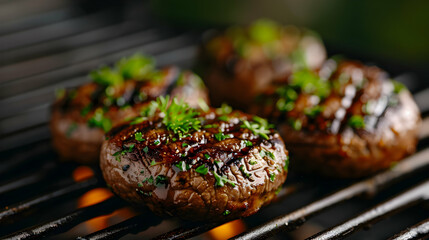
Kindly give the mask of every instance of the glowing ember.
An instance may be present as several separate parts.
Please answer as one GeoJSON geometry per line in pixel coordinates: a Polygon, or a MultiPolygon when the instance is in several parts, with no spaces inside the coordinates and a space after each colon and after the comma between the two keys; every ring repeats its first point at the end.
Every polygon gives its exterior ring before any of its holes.
{"type": "Polygon", "coordinates": [[[208,233],[212,240],[219,240],[228,239],[241,233],[245,231],[245,225],[243,221],[239,219],[222,225],[209,231],[208,233]]]}
{"type": "Polygon", "coordinates": [[[93,171],[90,167],[84,166],[79,166],[74,170],[72,174],[73,178],[76,182],[82,181],[91,177],[94,176],[94,172],[93,171]]]}
{"type": "MultiPolygon", "coordinates": [[[[78,206],[79,208],[89,206],[103,201],[113,196],[113,195],[110,190],[103,188],[97,188],[89,191],[82,196],[78,201],[78,206]]],[[[105,215],[107,216],[102,216],[94,218],[85,222],[85,223],[88,227],[90,231],[95,231],[100,230],[109,226],[108,221],[110,215],[105,215]]]]}

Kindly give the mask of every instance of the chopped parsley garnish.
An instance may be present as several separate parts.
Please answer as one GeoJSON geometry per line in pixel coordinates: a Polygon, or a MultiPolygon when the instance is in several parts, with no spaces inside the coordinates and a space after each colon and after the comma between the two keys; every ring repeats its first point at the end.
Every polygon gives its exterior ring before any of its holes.
{"type": "Polygon", "coordinates": [[[394,90],[393,90],[395,94],[399,94],[402,90],[406,89],[405,85],[398,81],[392,80],[393,86],[394,86],[394,90]]]}
{"type": "Polygon", "coordinates": [[[250,165],[254,165],[257,164],[257,161],[253,160],[250,160],[249,163],[250,165]]]}
{"type": "Polygon", "coordinates": [[[167,128],[177,134],[182,138],[184,133],[187,133],[191,130],[198,130],[201,128],[201,124],[200,120],[196,117],[200,113],[191,108],[182,100],[180,102],[174,97],[169,105],[170,100],[169,96],[166,97],[159,97],[157,100],[157,104],[163,118],[162,122],[167,128]]]}
{"type": "Polygon", "coordinates": [[[112,123],[110,119],[105,117],[104,114],[104,112],[102,108],[98,108],[95,112],[93,116],[93,117],[88,120],[88,126],[91,127],[95,127],[103,129],[104,132],[108,132],[112,127],[112,123]]]}
{"type": "Polygon", "coordinates": [[[254,21],[249,28],[249,35],[251,39],[259,43],[266,43],[274,41],[278,39],[279,38],[280,30],[281,29],[279,25],[271,20],[261,19],[262,20],[254,21]]]}
{"type": "Polygon", "coordinates": [[[66,137],[69,138],[70,138],[72,134],[76,129],[77,131],[78,125],[78,124],[74,122],[72,123],[71,123],[67,129],[66,133],[66,137]]]}
{"type": "Polygon", "coordinates": [[[152,166],[156,165],[156,161],[154,160],[152,160],[150,164],[152,166]]]}
{"type": "Polygon", "coordinates": [[[244,140],[244,143],[246,147],[250,147],[254,145],[253,144],[252,142],[248,140],[244,140]]]}
{"type": "Polygon", "coordinates": [[[244,165],[241,165],[239,168],[243,175],[247,178],[248,178],[252,175],[251,174],[247,172],[244,168],[244,165]]]}
{"type": "Polygon", "coordinates": [[[277,195],[281,192],[282,188],[282,186],[280,186],[280,187],[276,189],[275,194],[277,195]]]}
{"type": "Polygon", "coordinates": [[[286,172],[287,171],[289,166],[289,156],[286,156],[285,163],[285,164],[283,168],[286,172]]]}
{"type": "Polygon", "coordinates": [[[148,149],[149,150],[147,146],[146,145],[143,149],[144,152],[147,153],[148,153],[148,149]]]}
{"type": "Polygon", "coordinates": [[[127,148],[129,149],[123,149],[114,153],[112,156],[114,156],[116,160],[116,161],[120,162],[121,160],[121,156],[126,155],[124,154],[129,153],[133,151],[135,145],[133,144],[132,144],[127,148]]]}
{"type": "Polygon", "coordinates": [[[317,105],[315,106],[310,108],[306,108],[304,111],[305,114],[310,117],[313,118],[320,114],[324,110],[323,106],[317,105]]]}
{"type": "Polygon", "coordinates": [[[202,175],[206,175],[208,173],[208,169],[204,164],[202,165],[201,165],[195,169],[196,172],[202,174],[202,175]]]}
{"type": "Polygon", "coordinates": [[[272,159],[273,160],[275,160],[275,156],[272,152],[263,150],[259,152],[260,156],[263,158],[267,156],[268,157],[272,159]]]}
{"type": "Polygon", "coordinates": [[[190,166],[189,165],[184,162],[186,161],[181,161],[175,164],[174,165],[181,171],[185,171],[190,169],[190,166]]]}
{"type": "Polygon", "coordinates": [[[149,177],[144,179],[142,182],[143,183],[148,182],[146,183],[153,184],[154,180],[153,176],[152,175],[149,177]]]}
{"type": "Polygon", "coordinates": [[[352,115],[348,121],[348,125],[353,128],[358,129],[360,129],[365,128],[365,124],[364,119],[362,116],[358,115],[352,115]]]}
{"type": "Polygon", "coordinates": [[[246,128],[252,131],[254,133],[252,134],[258,135],[263,138],[267,140],[269,139],[268,135],[266,135],[270,133],[270,131],[269,129],[275,127],[271,124],[268,124],[267,120],[264,119],[256,116],[254,116],[253,119],[255,121],[251,122],[244,120],[242,126],[241,124],[241,128],[246,128]]]}
{"type": "Polygon", "coordinates": [[[169,183],[167,182],[168,178],[166,176],[162,175],[158,175],[155,180],[155,184],[157,185],[162,184],[166,185],[169,183]]]}
{"type": "Polygon", "coordinates": [[[162,142],[158,139],[156,139],[156,141],[155,139],[153,143],[156,145],[160,145],[161,143],[162,142]]]}
{"type": "Polygon", "coordinates": [[[287,100],[283,98],[279,98],[281,99],[278,99],[276,105],[278,110],[282,111],[283,112],[287,112],[293,110],[295,106],[295,103],[292,101],[287,101],[287,100]]]}
{"type": "Polygon", "coordinates": [[[81,113],[80,111],[81,116],[85,116],[91,111],[92,105],[90,102],[89,104],[87,104],[83,109],[82,107],[81,113]]]}
{"type": "Polygon", "coordinates": [[[94,82],[104,86],[117,85],[121,85],[124,81],[124,80],[121,74],[116,70],[112,69],[108,67],[103,67],[99,69],[91,72],[90,76],[94,82]]]}
{"type": "Polygon", "coordinates": [[[270,176],[270,181],[273,182],[274,182],[276,175],[276,174],[272,172],[271,174],[270,172],[269,178],[270,176]]]}
{"type": "Polygon", "coordinates": [[[222,121],[228,122],[229,121],[229,117],[225,115],[221,115],[223,116],[219,116],[218,119],[222,121]]]}
{"type": "Polygon", "coordinates": [[[220,115],[230,114],[232,111],[232,107],[225,103],[223,103],[220,108],[217,108],[216,111],[217,114],[220,115]]]}
{"type": "Polygon", "coordinates": [[[144,140],[146,139],[142,138],[142,133],[140,132],[136,132],[135,135],[135,140],[140,141],[146,141],[144,140]]]}
{"type": "Polygon", "coordinates": [[[205,130],[206,129],[209,128],[216,128],[220,126],[216,124],[206,124],[208,125],[204,125],[205,130]]]}
{"type": "Polygon", "coordinates": [[[223,213],[224,216],[226,216],[230,214],[231,213],[230,210],[225,210],[223,213]]]}
{"type": "Polygon", "coordinates": [[[184,142],[183,144],[182,142],[182,147],[186,147],[190,145],[184,142]]]}
{"type": "Polygon", "coordinates": [[[117,64],[117,67],[120,73],[123,77],[125,79],[129,79],[142,80],[149,77],[151,72],[153,71],[155,66],[155,62],[153,58],[139,54],[136,54],[130,57],[121,59],[117,64]]]}
{"type": "Polygon", "coordinates": [[[225,140],[227,136],[225,135],[223,135],[225,134],[221,132],[219,133],[214,134],[215,139],[219,141],[225,140]]]}
{"type": "Polygon", "coordinates": [[[277,88],[276,93],[281,97],[277,100],[276,105],[278,110],[288,112],[286,111],[291,111],[295,106],[295,102],[293,102],[297,99],[298,95],[296,91],[291,87],[287,85],[277,88]]]}
{"type": "Polygon", "coordinates": [[[202,111],[203,110],[204,112],[208,112],[210,109],[208,105],[207,104],[203,99],[199,98],[197,104],[198,102],[198,104],[202,111]]]}
{"type": "Polygon", "coordinates": [[[290,86],[301,89],[304,93],[313,94],[319,96],[320,98],[324,98],[328,96],[330,92],[330,87],[328,82],[320,78],[315,72],[305,69],[294,72],[292,75],[290,86]]]}
{"type": "Polygon", "coordinates": [[[299,119],[291,119],[293,118],[289,119],[289,123],[292,127],[293,129],[298,131],[301,130],[302,126],[302,121],[299,119]]]}
{"type": "Polygon", "coordinates": [[[207,154],[204,154],[204,157],[208,160],[211,158],[209,154],[205,153],[207,154]]]}
{"type": "Polygon", "coordinates": [[[215,185],[221,187],[223,187],[225,184],[226,183],[230,184],[232,187],[235,187],[235,183],[227,178],[226,176],[222,176],[218,175],[215,171],[212,171],[213,174],[216,180],[216,181],[215,185]]]}

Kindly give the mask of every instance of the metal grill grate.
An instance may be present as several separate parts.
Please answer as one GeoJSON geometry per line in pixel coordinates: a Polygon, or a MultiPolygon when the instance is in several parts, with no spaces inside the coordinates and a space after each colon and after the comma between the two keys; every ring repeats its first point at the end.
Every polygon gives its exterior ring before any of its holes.
{"type": "MultiPolygon", "coordinates": [[[[72,179],[73,171],[80,166],[70,163],[58,163],[50,146],[48,126],[50,104],[54,99],[54,90],[59,87],[74,87],[87,81],[86,73],[101,64],[109,64],[121,57],[140,51],[154,55],[160,65],[175,64],[184,67],[192,66],[199,38],[199,33],[178,31],[159,26],[146,13],[147,3],[129,1],[126,6],[108,5],[99,10],[87,11],[79,5],[74,5],[70,2],[54,3],[48,0],[33,0],[31,6],[39,5],[27,15],[9,13],[0,23],[0,121],[0,148],[2,159],[0,170],[0,239],[38,239],[42,237],[90,239],[115,239],[125,237],[133,238],[135,234],[144,239],[149,227],[164,225],[163,231],[148,234],[156,239],[185,239],[198,236],[224,223],[198,223],[180,222],[175,219],[163,219],[154,215],[146,209],[137,210],[136,215],[109,224],[102,229],[85,235],[74,227],[90,219],[111,213],[128,205],[114,196],[90,206],[76,208],[76,200],[89,191],[103,187],[103,182],[96,167],[92,167],[93,176],[83,180],[72,179]]],[[[429,167],[429,119],[425,119],[420,139],[419,151],[390,170],[357,182],[324,180],[291,176],[275,202],[255,215],[243,220],[249,229],[232,239],[291,238],[290,232],[296,236],[296,229],[304,228],[315,219],[326,224],[307,239],[338,239],[352,234],[359,239],[366,234],[361,229],[382,220],[393,225],[391,229],[379,229],[383,234],[375,234],[372,239],[382,236],[392,239],[420,239],[429,236],[429,211],[426,204],[429,198],[429,185],[427,174],[429,167]],[[398,212],[408,213],[409,219],[385,220],[389,216],[396,216],[398,212]]],[[[421,108],[425,111],[429,94],[427,90],[415,94],[421,108]]],[[[0,9],[18,9],[22,1],[0,1],[0,9]]]]}

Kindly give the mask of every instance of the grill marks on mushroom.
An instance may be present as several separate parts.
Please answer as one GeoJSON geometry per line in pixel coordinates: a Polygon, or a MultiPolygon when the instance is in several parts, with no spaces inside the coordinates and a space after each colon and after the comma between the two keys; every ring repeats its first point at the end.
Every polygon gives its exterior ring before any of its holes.
{"type": "Polygon", "coordinates": [[[111,127],[125,120],[139,115],[140,109],[153,99],[171,92],[173,96],[179,96],[195,107],[199,107],[199,103],[208,101],[208,97],[207,90],[202,83],[198,76],[188,71],[181,71],[175,67],[168,67],[156,71],[156,76],[153,74],[148,76],[148,79],[129,79],[125,80],[119,84],[109,85],[101,84],[97,82],[93,82],[81,86],[75,89],[68,89],[55,103],[53,107],[50,126],[53,138],[53,143],[59,154],[64,159],[71,160],[86,164],[98,162],[101,145],[104,139],[105,132],[110,130],[111,127]]]}
{"type": "Polygon", "coordinates": [[[301,86],[294,83],[298,82],[292,77],[306,77],[293,74],[288,83],[274,87],[266,93],[262,100],[250,111],[260,113],[278,124],[278,128],[296,161],[296,166],[306,171],[314,171],[325,175],[339,177],[359,177],[371,174],[388,167],[414,151],[417,141],[416,134],[420,121],[420,113],[409,92],[400,84],[389,79],[386,73],[375,67],[370,67],[354,62],[344,61],[337,64],[330,59],[319,71],[309,71],[313,79],[300,81],[301,86]],[[317,91],[317,87],[323,87],[327,85],[329,91],[317,91]],[[307,87],[313,81],[323,82],[318,85],[307,87]],[[286,104],[290,104],[288,109],[286,104]]]}
{"type": "Polygon", "coordinates": [[[131,202],[138,204],[146,204],[154,211],[160,214],[166,214],[178,216],[182,218],[196,220],[221,220],[247,216],[257,212],[261,206],[271,201],[275,196],[275,192],[286,179],[288,158],[283,142],[278,134],[273,129],[269,129],[268,140],[254,134],[250,129],[242,127],[244,120],[253,121],[252,116],[236,111],[226,114],[219,115],[213,110],[200,114],[201,127],[198,131],[192,130],[181,138],[163,125],[159,116],[155,116],[142,123],[123,127],[106,141],[103,145],[101,156],[101,167],[106,181],[118,195],[131,202]],[[134,143],[133,151],[125,153],[118,162],[113,155],[119,151],[122,151],[134,143]],[[141,132],[145,141],[135,141],[135,132],[141,132]],[[122,171],[123,165],[131,165],[127,171],[122,171]]]}

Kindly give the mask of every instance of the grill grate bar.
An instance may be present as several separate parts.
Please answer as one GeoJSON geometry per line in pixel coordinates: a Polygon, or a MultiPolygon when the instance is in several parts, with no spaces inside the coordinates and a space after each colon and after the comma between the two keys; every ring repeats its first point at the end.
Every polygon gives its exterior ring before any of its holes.
{"type": "Polygon", "coordinates": [[[0,51],[4,51],[12,49],[26,46],[50,40],[79,33],[88,30],[101,27],[109,23],[118,20],[112,17],[114,16],[114,11],[110,10],[105,10],[97,13],[63,21],[40,27],[30,29],[8,35],[5,35],[0,38],[0,51]]]}
{"type": "MultiPolygon", "coordinates": [[[[205,232],[210,230],[223,224],[224,223],[207,223],[203,224],[190,224],[190,225],[177,228],[154,238],[154,239],[158,240],[162,240],[185,239],[197,236],[205,232]]],[[[307,187],[303,184],[299,183],[295,183],[295,184],[282,188],[280,192],[277,194],[276,201],[281,201],[284,197],[307,187]]]]}
{"type": "Polygon", "coordinates": [[[254,228],[249,231],[232,238],[235,239],[245,240],[254,239],[261,239],[272,235],[280,231],[292,230],[303,224],[307,219],[321,211],[347,200],[363,194],[375,194],[382,188],[416,171],[421,170],[425,167],[429,166],[429,147],[405,159],[397,164],[395,168],[386,171],[347,187],[297,210],[285,215],[283,215],[268,222],[254,228]]]}
{"type": "Polygon", "coordinates": [[[322,240],[335,239],[342,238],[348,235],[369,224],[377,221],[396,211],[406,208],[425,200],[429,200],[429,180],[383,203],[378,205],[371,209],[343,223],[325,231],[319,233],[307,239],[310,240],[322,240]]]}
{"type": "Polygon", "coordinates": [[[183,239],[187,239],[201,234],[210,230],[223,224],[224,223],[218,223],[212,222],[214,223],[198,224],[191,224],[187,226],[178,228],[166,233],[154,238],[153,240],[164,240],[183,239]]]}
{"type": "Polygon", "coordinates": [[[7,236],[2,239],[38,239],[67,231],[76,225],[82,222],[98,216],[108,214],[124,206],[124,202],[116,197],[112,197],[112,198],[97,204],[82,208],[78,209],[67,215],[55,220],[33,227],[17,232],[7,236]]]}
{"type": "Polygon", "coordinates": [[[4,194],[14,190],[31,186],[40,182],[42,182],[53,175],[52,173],[56,166],[56,164],[52,163],[48,163],[38,171],[27,175],[13,180],[6,183],[7,184],[0,185],[0,198],[4,194]]]}
{"type": "Polygon", "coordinates": [[[79,195],[97,186],[98,184],[98,180],[92,177],[91,179],[81,182],[74,183],[67,186],[51,192],[46,194],[41,195],[30,200],[24,201],[15,205],[9,206],[4,208],[0,213],[0,224],[7,222],[11,222],[23,214],[38,207],[46,206],[48,204],[62,199],[74,195],[79,195]]]}
{"type": "Polygon", "coordinates": [[[152,226],[155,226],[162,222],[164,219],[151,213],[151,212],[147,211],[147,212],[131,218],[126,220],[122,222],[111,226],[102,230],[93,233],[83,237],[79,237],[76,239],[83,240],[91,240],[112,239],[118,239],[123,236],[130,233],[137,233],[143,231],[152,226]]]}
{"type": "Polygon", "coordinates": [[[429,218],[405,230],[389,239],[390,240],[406,240],[423,239],[429,236],[429,218]]]}

